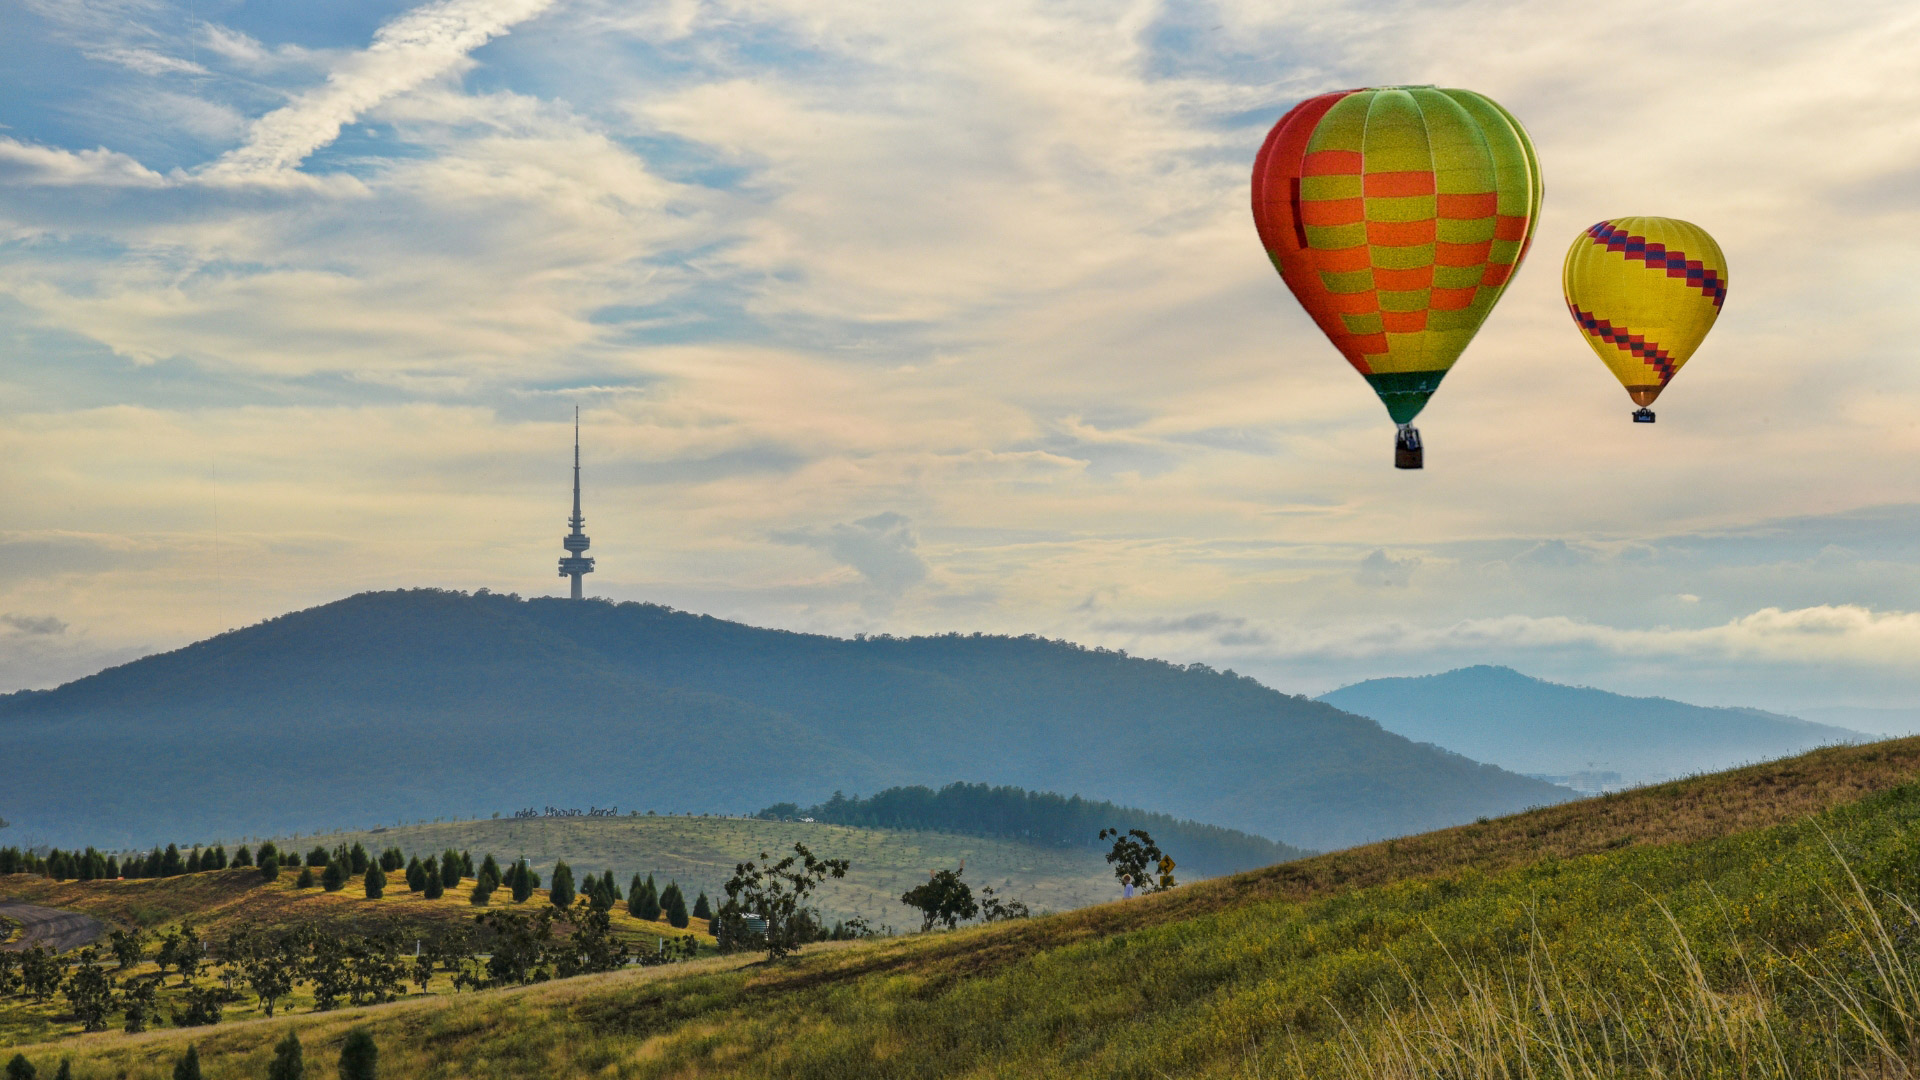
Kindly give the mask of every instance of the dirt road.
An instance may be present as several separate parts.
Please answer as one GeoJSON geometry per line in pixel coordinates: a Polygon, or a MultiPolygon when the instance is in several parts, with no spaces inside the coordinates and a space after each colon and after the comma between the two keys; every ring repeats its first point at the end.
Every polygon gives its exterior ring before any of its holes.
{"type": "Polygon", "coordinates": [[[21,933],[0,948],[11,951],[17,951],[36,945],[48,946],[57,951],[64,951],[87,944],[102,935],[106,928],[99,920],[85,914],[8,901],[0,899],[0,914],[21,924],[21,933]]]}

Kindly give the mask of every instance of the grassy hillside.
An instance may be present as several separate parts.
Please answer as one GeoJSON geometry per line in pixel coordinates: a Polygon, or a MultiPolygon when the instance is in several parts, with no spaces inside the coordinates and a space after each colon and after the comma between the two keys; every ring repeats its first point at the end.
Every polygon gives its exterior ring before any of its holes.
{"type": "Polygon", "coordinates": [[[162,1077],[191,1036],[210,1080],[262,1075],[271,1042],[297,1026],[312,1064],[330,1064],[347,1029],[364,1025],[381,1045],[383,1073],[410,1076],[1154,1077],[1623,1075],[1785,1077],[1908,1075],[1920,1042],[1920,919],[1900,905],[1920,887],[1920,739],[1842,749],[1323,857],[1025,923],[812,951],[795,962],[594,977],[532,988],[186,1033],[94,1036],[28,1052],[40,1064],[72,1053],[77,1077],[162,1077]]]}
{"type": "Polygon", "coordinates": [[[1529,677],[1505,667],[1477,666],[1429,676],[1367,680],[1322,696],[1319,700],[1378,721],[1386,730],[1522,773],[1563,775],[1592,770],[1618,772],[1629,786],[1803,752],[1818,746],[1868,740],[1859,732],[1748,708],[1708,708],[1662,698],[1632,697],[1592,688],[1563,685],[1529,677]]]}
{"type": "Polygon", "coordinates": [[[503,819],[393,827],[379,833],[345,832],[278,842],[304,852],[313,846],[361,843],[374,852],[394,845],[423,856],[450,848],[472,852],[476,860],[491,850],[505,863],[524,854],[545,882],[556,860],[566,859],[577,875],[612,869],[623,891],[633,873],[654,875],[659,886],[677,879],[690,900],[702,890],[717,899],[736,862],[788,851],[797,840],[824,857],[850,859],[853,867],[846,879],[823,885],[819,906],[828,923],[860,915],[876,925],[905,925],[908,912],[897,900],[901,893],[925,880],[931,870],[966,864],[965,879],[975,885],[991,885],[1039,910],[1069,910],[1112,898],[1115,881],[1101,855],[1082,849],[1059,849],[1001,839],[739,818],[648,816],[642,817],[503,819]]]}
{"type": "Polygon", "coordinates": [[[304,832],[344,821],[418,821],[550,805],[731,813],[910,784],[989,783],[1114,801],[1321,850],[1571,798],[1572,793],[1395,736],[1370,721],[1202,665],[1182,666],[1030,636],[841,639],[761,629],[658,607],[418,590],[358,595],[124,665],[48,692],[0,696],[0,760],[89,762],[92,767],[55,785],[29,785],[8,794],[5,810],[26,842],[124,847],[237,835],[304,832]],[[378,762],[408,784],[315,783],[300,769],[234,763],[378,762]]]}

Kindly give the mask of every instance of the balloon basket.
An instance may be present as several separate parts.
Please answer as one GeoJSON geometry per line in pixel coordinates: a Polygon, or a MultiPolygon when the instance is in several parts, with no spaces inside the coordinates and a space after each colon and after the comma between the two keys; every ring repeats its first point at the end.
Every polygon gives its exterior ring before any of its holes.
{"type": "Polygon", "coordinates": [[[1650,408],[1642,407],[1632,413],[1632,419],[1634,423],[1645,423],[1650,424],[1655,422],[1655,414],[1650,408]]]}
{"type": "Polygon", "coordinates": [[[1423,469],[1423,448],[1418,430],[1408,425],[1401,425],[1398,429],[1395,446],[1394,463],[1397,469],[1423,469]]]}

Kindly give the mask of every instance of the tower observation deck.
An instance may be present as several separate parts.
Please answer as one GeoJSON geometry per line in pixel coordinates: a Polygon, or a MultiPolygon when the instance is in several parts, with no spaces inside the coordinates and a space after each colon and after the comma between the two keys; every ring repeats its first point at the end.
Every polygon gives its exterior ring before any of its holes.
{"type": "Polygon", "coordinates": [[[590,547],[590,540],[582,530],[584,519],[581,510],[578,406],[575,409],[575,459],[573,469],[573,511],[569,521],[571,532],[563,538],[563,547],[570,553],[558,561],[558,576],[571,578],[571,599],[582,600],[582,575],[593,572],[595,560],[582,554],[590,547]]]}

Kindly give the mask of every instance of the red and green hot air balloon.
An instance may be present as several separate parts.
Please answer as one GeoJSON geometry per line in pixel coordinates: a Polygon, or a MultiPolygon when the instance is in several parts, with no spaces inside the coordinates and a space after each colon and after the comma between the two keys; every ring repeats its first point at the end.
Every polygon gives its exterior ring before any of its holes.
{"type": "Polygon", "coordinates": [[[1412,422],[1490,313],[1526,252],[1539,214],[1543,190],[1535,152],[1521,124],[1495,102],[1473,91],[1419,85],[1348,90],[1314,97],[1297,105],[1273,127],[1257,157],[1252,178],[1252,210],[1262,243],[1288,287],[1334,345],[1371,384],[1398,426],[1395,461],[1399,468],[1421,468],[1421,443],[1412,422]]]}

